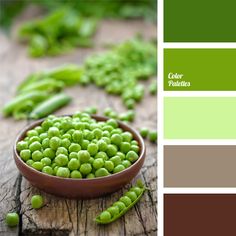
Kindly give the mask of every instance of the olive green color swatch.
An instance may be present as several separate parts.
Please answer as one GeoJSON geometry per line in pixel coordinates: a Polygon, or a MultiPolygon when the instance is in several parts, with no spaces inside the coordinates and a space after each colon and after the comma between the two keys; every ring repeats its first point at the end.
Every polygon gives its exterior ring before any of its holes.
{"type": "Polygon", "coordinates": [[[200,0],[196,1],[182,0],[164,0],[164,41],[167,42],[236,42],[236,31],[234,30],[235,26],[234,25],[236,21],[236,16],[235,12],[236,6],[236,1],[234,0],[214,1],[216,0],[200,0]]]}
{"type": "Polygon", "coordinates": [[[235,67],[236,57],[236,49],[164,49],[164,90],[169,91],[236,91],[236,78],[235,67]]]}
{"type": "Polygon", "coordinates": [[[236,139],[236,97],[164,97],[164,138],[167,139],[236,139]]]}

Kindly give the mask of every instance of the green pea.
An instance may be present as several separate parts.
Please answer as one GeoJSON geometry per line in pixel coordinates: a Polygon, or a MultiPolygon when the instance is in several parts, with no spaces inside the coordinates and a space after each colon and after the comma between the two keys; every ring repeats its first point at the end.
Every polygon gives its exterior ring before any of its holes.
{"type": "Polygon", "coordinates": [[[31,130],[27,131],[27,136],[29,137],[38,136],[39,135],[37,131],[35,130],[31,130]]]}
{"type": "Polygon", "coordinates": [[[39,136],[39,137],[41,141],[41,143],[44,139],[48,138],[48,134],[46,133],[41,133],[39,136]]]}
{"type": "Polygon", "coordinates": [[[138,146],[139,145],[137,141],[136,140],[132,140],[131,143],[131,145],[137,145],[138,146]]]}
{"type": "Polygon", "coordinates": [[[97,154],[98,150],[98,145],[94,143],[90,143],[87,148],[87,150],[90,154],[91,156],[95,156],[97,154]]]}
{"type": "Polygon", "coordinates": [[[114,119],[109,119],[109,121],[108,119],[106,123],[114,128],[117,128],[118,126],[118,124],[116,120],[114,119]]]}
{"type": "Polygon", "coordinates": [[[12,227],[14,227],[18,225],[20,220],[19,217],[19,215],[15,212],[11,212],[13,213],[8,213],[6,216],[5,221],[7,225],[7,226],[12,227]]]}
{"type": "Polygon", "coordinates": [[[141,193],[142,191],[142,189],[138,187],[137,187],[133,187],[129,190],[135,192],[138,197],[141,193]]]}
{"type": "Polygon", "coordinates": [[[68,149],[71,144],[70,140],[67,138],[63,138],[61,142],[61,146],[67,149],[68,149]]]}
{"type": "Polygon", "coordinates": [[[35,161],[40,161],[43,157],[43,153],[40,151],[37,150],[33,152],[32,155],[32,159],[35,161]]]}
{"type": "Polygon", "coordinates": [[[85,150],[82,150],[78,152],[78,157],[81,163],[87,163],[89,161],[90,157],[90,153],[89,152],[85,150]]]}
{"type": "Polygon", "coordinates": [[[82,142],[81,147],[83,150],[87,150],[87,148],[90,142],[89,141],[84,139],[82,142]]]}
{"type": "Polygon", "coordinates": [[[71,173],[71,178],[80,178],[78,179],[82,178],[82,177],[81,173],[77,170],[73,170],[71,173]]]}
{"type": "Polygon", "coordinates": [[[30,159],[26,161],[26,164],[29,166],[33,166],[31,165],[35,162],[31,159],[30,159]]]}
{"type": "Polygon", "coordinates": [[[101,169],[97,169],[95,173],[95,176],[98,177],[108,176],[109,174],[108,170],[104,168],[99,168],[101,169]]]}
{"type": "Polygon", "coordinates": [[[123,202],[119,201],[118,201],[114,203],[113,206],[117,206],[119,208],[119,212],[123,211],[126,207],[126,206],[123,202]]]}
{"type": "Polygon", "coordinates": [[[123,171],[125,168],[126,167],[121,164],[120,164],[116,166],[115,167],[113,171],[113,173],[117,173],[123,171]]]}
{"type": "Polygon", "coordinates": [[[83,139],[83,133],[79,130],[78,130],[74,131],[74,133],[72,134],[72,138],[75,143],[81,143],[83,139]]]}
{"type": "Polygon", "coordinates": [[[135,105],[135,100],[133,99],[129,99],[125,101],[125,106],[129,109],[133,109],[135,105]]]}
{"type": "Polygon", "coordinates": [[[121,135],[123,139],[124,142],[131,142],[131,141],[133,137],[133,135],[129,132],[127,131],[121,134],[121,135]]]}
{"type": "Polygon", "coordinates": [[[59,148],[61,144],[61,139],[57,137],[52,137],[49,142],[50,149],[51,147],[53,150],[57,150],[58,146],[59,148]]]}
{"type": "Polygon", "coordinates": [[[30,144],[37,141],[40,142],[41,142],[41,139],[37,136],[33,136],[32,138],[31,136],[28,143],[30,144]]]}
{"type": "Polygon", "coordinates": [[[121,158],[117,155],[115,156],[111,157],[113,158],[108,159],[113,162],[114,166],[116,166],[120,164],[121,162],[121,158]]]}
{"type": "Polygon", "coordinates": [[[50,142],[49,138],[45,138],[42,142],[42,147],[45,149],[49,147],[49,140],[50,142]]]}
{"type": "Polygon", "coordinates": [[[43,156],[46,157],[50,157],[48,158],[53,159],[55,156],[55,151],[54,150],[50,148],[46,148],[43,152],[43,156]]]}
{"type": "Polygon", "coordinates": [[[118,200],[122,202],[126,205],[127,208],[132,202],[131,199],[129,197],[125,196],[122,197],[118,200]]]}
{"type": "Polygon", "coordinates": [[[72,138],[70,134],[68,133],[62,135],[62,139],[68,139],[70,142],[72,139],[72,138]]]}
{"type": "Polygon", "coordinates": [[[109,222],[110,218],[111,220],[111,214],[107,211],[105,211],[101,213],[100,216],[99,215],[101,221],[104,222],[109,222]]]}
{"type": "Polygon", "coordinates": [[[50,175],[53,175],[53,171],[52,167],[48,166],[44,166],[42,170],[42,172],[50,175]]]}
{"type": "MultiPolygon", "coordinates": [[[[102,131],[107,131],[109,134],[110,137],[110,132],[114,129],[113,126],[109,125],[105,125],[102,129],[104,130],[102,131]]],[[[103,135],[105,134],[103,133],[102,133],[103,135]]]]}
{"type": "Polygon", "coordinates": [[[37,170],[40,171],[42,170],[44,166],[42,165],[44,164],[38,161],[37,161],[33,163],[32,162],[32,167],[37,170]]]}
{"type": "Polygon", "coordinates": [[[41,125],[44,131],[47,131],[53,124],[54,123],[50,120],[48,119],[44,121],[43,122],[41,125]]]}
{"type": "Polygon", "coordinates": [[[103,137],[109,138],[109,145],[111,143],[110,140],[110,132],[106,130],[104,132],[103,130],[103,134],[102,132],[103,137]]]}
{"type": "Polygon", "coordinates": [[[139,157],[136,152],[132,151],[129,151],[126,155],[126,159],[128,160],[132,163],[134,163],[139,157]]]}
{"type": "Polygon", "coordinates": [[[63,154],[67,156],[68,154],[68,150],[64,147],[59,147],[56,152],[56,156],[60,155],[58,154],[63,154]]]}
{"type": "Polygon", "coordinates": [[[118,146],[122,143],[123,139],[121,135],[117,134],[113,134],[111,137],[111,143],[117,145],[118,146]]]}
{"type": "Polygon", "coordinates": [[[66,166],[68,163],[68,157],[67,156],[63,154],[59,154],[59,155],[55,157],[55,162],[58,166],[63,167],[61,166],[66,166]]]}
{"type": "Polygon", "coordinates": [[[89,158],[89,162],[92,166],[93,165],[94,159],[95,158],[91,157],[89,158]]]}
{"type": "Polygon", "coordinates": [[[78,159],[79,161],[79,154],[76,152],[71,152],[69,155],[69,160],[74,159],[78,159]]]}
{"type": "Polygon", "coordinates": [[[20,153],[20,156],[22,160],[26,162],[27,161],[31,158],[31,151],[27,149],[26,150],[22,150],[20,153]]]}
{"type": "Polygon", "coordinates": [[[84,130],[85,128],[85,127],[84,123],[80,122],[77,122],[77,124],[76,122],[74,126],[75,130],[84,130]]]}
{"type": "Polygon", "coordinates": [[[121,152],[126,154],[127,153],[130,151],[131,146],[129,142],[122,142],[120,146],[120,150],[121,152]]]}
{"type": "Polygon", "coordinates": [[[151,142],[156,142],[157,140],[157,138],[158,134],[157,136],[157,131],[152,130],[152,131],[149,132],[148,137],[151,142]]]}
{"type": "Polygon", "coordinates": [[[69,146],[69,150],[70,154],[72,152],[79,152],[81,150],[81,146],[79,144],[73,143],[69,146]]]}
{"type": "Polygon", "coordinates": [[[129,191],[124,195],[128,197],[132,200],[132,202],[136,200],[137,198],[137,196],[135,192],[133,191],[129,191]]]}
{"type": "Polygon", "coordinates": [[[119,214],[119,207],[117,206],[112,206],[107,209],[107,210],[111,215],[113,217],[119,214]]]}
{"type": "Polygon", "coordinates": [[[47,157],[45,157],[41,159],[41,163],[42,162],[44,166],[50,166],[51,164],[51,159],[47,157]]]}
{"type": "Polygon", "coordinates": [[[56,174],[58,177],[62,177],[69,178],[70,174],[70,172],[68,168],[66,167],[58,167],[57,172],[56,170],[56,174]]]}
{"type": "Polygon", "coordinates": [[[121,160],[124,160],[125,158],[125,154],[121,152],[117,152],[117,154],[116,155],[120,157],[121,160]]]}
{"type": "Polygon", "coordinates": [[[139,133],[140,131],[140,135],[144,138],[146,138],[147,137],[149,132],[148,128],[144,127],[142,127],[141,129],[140,127],[139,133]]]}
{"type": "Polygon", "coordinates": [[[131,166],[131,162],[128,160],[123,160],[121,164],[126,168],[127,168],[131,166]]]}
{"type": "Polygon", "coordinates": [[[37,150],[41,150],[42,145],[41,144],[41,143],[37,141],[32,143],[29,145],[29,148],[32,153],[33,152],[37,150]]]}
{"type": "Polygon", "coordinates": [[[37,126],[37,128],[36,126],[34,130],[37,131],[37,132],[39,135],[43,133],[44,131],[42,127],[41,126],[37,126]]]}
{"type": "Polygon", "coordinates": [[[71,170],[76,170],[80,167],[80,163],[78,159],[73,158],[69,161],[68,165],[68,168],[71,170]]]}
{"type": "Polygon", "coordinates": [[[60,132],[58,128],[56,127],[50,127],[48,131],[48,137],[50,138],[55,137],[59,137],[60,136],[60,132]]]}
{"type": "Polygon", "coordinates": [[[101,158],[105,161],[109,159],[106,153],[101,151],[99,152],[95,155],[95,159],[100,158],[101,158]]]}
{"type": "Polygon", "coordinates": [[[92,132],[88,130],[84,130],[84,138],[90,141],[93,140],[94,136],[93,132],[92,132]]]}
{"type": "Polygon", "coordinates": [[[86,177],[87,179],[91,179],[95,178],[95,175],[93,173],[89,173],[86,177]]]}
{"type": "Polygon", "coordinates": [[[104,165],[104,169],[105,168],[110,172],[112,172],[114,168],[114,163],[113,162],[109,160],[110,161],[105,161],[104,165]]]}
{"type": "Polygon", "coordinates": [[[102,136],[102,130],[98,128],[96,128],[92,131],[95,138],[100,139],[102,136]]]}
{"type": "Polygon", "coordinates": [[[104,160],[102,158],[98,158],[93,161],[93,166],[96,170],[104,166],[104,160]]]}
{"type": "Polygon", "coordinates": [[[115,156],[117,152],[117,147],[115,145],[109,144],[107,148],[106,152],[109,157],[115,156]]]}
{"type": "MultiPolygon", "coordinates": [[[[104,141],[108,144],[112,143],[111,142],[109,138],[107,137],[102,137],[101,141],[102,140],[104,141]]],[[[107,145],[106,148],[107,150],[107,145]]]]}
{"type": "Polygon", "coordinates": [[[21,141],[17,143],[16,147],[17,151],[21,151],[25,149],[28,149],[28,142],[25,141],[21,141]]]}
{"type": "Polygon", "coordinates": [[[80,169],[80,171],[83,175],[87,175],[92,171],[92,167],[90,163],[83,163],[80,167],[79,171],[80,169]]]}
{"type": "Polygon", "coordinates": [[[131,145],[131,150],[137,153],[139,153],[139,146],[135,145],[131,145]]]}

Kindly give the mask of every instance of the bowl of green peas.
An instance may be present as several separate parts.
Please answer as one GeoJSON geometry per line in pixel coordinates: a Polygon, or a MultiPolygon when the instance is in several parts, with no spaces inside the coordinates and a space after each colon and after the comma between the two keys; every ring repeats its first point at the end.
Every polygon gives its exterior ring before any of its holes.
{"type": "Polygon", "coordinates": [[[14,159],[17,167],[22,175],[34,186],[48,193],[59,196],[69,198],[88,199],[103,196],[118,190],[131,181],[139,172],[145,160],[145,145],[143,140],[139,133],[128,125],[122,122],[102,116],[93,115],[83,112],[76,112],[74,115],[57,116],[51,115],[44,119],[38,120],[24,128],[17,137],[14,146],[14,159]]]}

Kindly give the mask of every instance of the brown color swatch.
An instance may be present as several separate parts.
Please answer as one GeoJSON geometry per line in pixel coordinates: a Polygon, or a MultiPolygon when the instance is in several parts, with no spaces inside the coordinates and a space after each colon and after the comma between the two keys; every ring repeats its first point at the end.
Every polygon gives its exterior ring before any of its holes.
{"type": "Polygon", "coordinates": [[[164,186],[167,187],[236,187],[236,146],[164,146],[164,186]]]}
{"type": "Polygon", "coordinates": [[[236,195],[234,194],[166,194],[164,197],[164,236],[235,236],[236,234],[235,218],[236,206],[236,195]]]}

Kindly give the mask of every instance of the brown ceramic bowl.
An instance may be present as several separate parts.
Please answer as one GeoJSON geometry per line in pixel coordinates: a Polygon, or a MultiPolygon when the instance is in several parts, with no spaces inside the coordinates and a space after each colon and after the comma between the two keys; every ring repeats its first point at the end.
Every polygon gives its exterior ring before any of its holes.
{"type": "MultiPolygon", "coordinates": [[[[42,123],[43,119],[37,121],[26,127],[21,131],[16,139],[14,146],[14,159],[17,166],[21,174],[34,186],[48,193],[63,197],[70,198],[86,199],[99,197],[114,192],[118,190],[128,183],[137,175],[141,168],[144,162],[145,156],[145,145],[143,140],[139,133],[133,129],[129,126],[121,122],[118,122],[120,128],[133,134],[134,139],[138,141],[140,148],[140,152],[139,159],[133,164],[128,168],[118,173],[110,175],[110,176],[94,178],[95,179],[77,179],[63,178],[46,174],[38,171],[32,168],[22,161],[16,149],[16,143],[21,140],[25,137],[27,131],[42,123]]],[[[94,115],[93,118],[99,121],[105,121],[109,118],[94,115]]]]}

